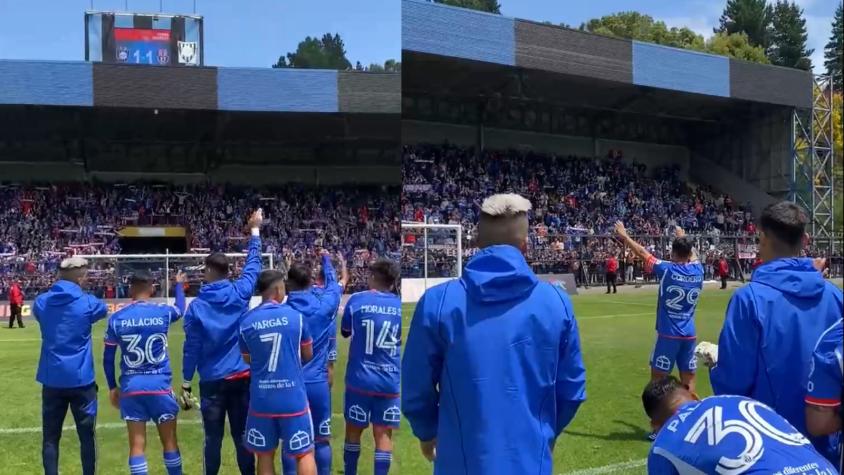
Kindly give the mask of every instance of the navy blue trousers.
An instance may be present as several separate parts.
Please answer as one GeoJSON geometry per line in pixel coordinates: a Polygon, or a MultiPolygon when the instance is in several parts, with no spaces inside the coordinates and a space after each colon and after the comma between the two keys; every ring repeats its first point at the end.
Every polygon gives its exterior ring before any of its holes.
{"type": "Polygon", "coordinates": [[[75,388],[60,388],[42,387],[42,460],[45,475],[58,475],[59,453],[59,445],[62,434],[62,427],[69,408],[72,413],[80,443],[80,452],[83,475],[94,475],[96,466],[96,440],[95,436],[97,409],[97,387],[95,383],[87,386],[75,388]]]}
{"type": "Polygon", "coordinates": [[[233,380],[218,380],[206,382],[200,382],[200,400],[205,438],[204,447],[204,475],[217,475],[219,471],[221,462],[221,449],[225,431],[225,420],[228,415],[230,433],[235,446],[237,462],[242,475],[254,475],[256,470],[254,456],[244,448],[243,440],[248,412],[250,378],[242,378],[233,380]]]}

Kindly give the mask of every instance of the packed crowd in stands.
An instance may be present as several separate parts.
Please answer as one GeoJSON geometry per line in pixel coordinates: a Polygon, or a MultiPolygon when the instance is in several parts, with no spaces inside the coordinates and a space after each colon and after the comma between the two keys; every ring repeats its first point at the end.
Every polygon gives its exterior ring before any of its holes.
{"type": "MultiPolygon", "coordinates": [[[[629,259],[631,271],[624,270],[622,275],[646,279],[640,262],[627,258],[619,243],[611,236],[614,223],[620,219],[638,240],[649,247],[654,256],[667,258],[670,240],[676,226],[682,226],[690,236],[698,236],[698,249],[710,277],[714,275],[720,257],[729,259],[732,278],[742,278],[749,273],[755,260],[755,225],[750,205],[738,203],[730,196],[705,186],[691,186],[675,165],[650,170],[632,157],[625,157],[622,151],[613,151],[603,158],[566,157],[525,151],[484,151],[478,155],[474,149],[445,144],[406,146],[403,151],[403,188],[401,211],[402,221],[438,224],[458,224],[463,225],[465,258],[472,253],[471,237],[478,218],[481,202],[485,197],[498,192],[515,192],[532,201],[530,244],[526,258],[538,273],[573,273],[586,284],[598,282],[603,278],[606,258],[613,253],[624,266],[629,259]]],[[[454,233],[432,229],[429,233],[428,277],[455,276],[454,233]]],[[[424,273],[421,230],[404,234],[402,265],[403,277],[421,277],[424,273]]],[[[815,255],[824,255],[825,249],[810,250],[815,255]]]]}
{"type": "MultiPolygon", "coordinates": [[[[273,255],[275,264],[293,260],[314,260],[320,248],[342,254],[348,263],[350,275],[349,292],[364,289],[366,285],[366,267],[371,260],[382,256],[398,258],[400,235],[397,203],[382,199],[387,192],[379,187],[342,187],[320,188],[294,185],[277,188],[261,189],[225,185],[177,186],[146,184],[127,185],[79,183],[38,186],[8,184],[0,187],[0,299],[12,280],[18,280],[28,299],[51,284],[61,259],[72,254],[121,254],[121,239],[117,231],[126,225],[183,225],[188,231],[187,247],[192,253],[225,252],[243,252],[246,242],[243,227],[249,212],[259,207],[264,209],[266,220],[262,231],[264,252],[273,255]]],[[[91,275],[92,292],[100,296],[121,296],[125,275],[95,268],[91,275]]]]}

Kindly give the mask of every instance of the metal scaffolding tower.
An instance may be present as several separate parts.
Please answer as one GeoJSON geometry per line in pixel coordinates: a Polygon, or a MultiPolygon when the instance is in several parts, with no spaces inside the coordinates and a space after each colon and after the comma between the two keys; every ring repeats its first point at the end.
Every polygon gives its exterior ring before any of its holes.
{"type": "Polygon", "coordinates": [[[833,163],[833,81],[830,75],[815,75],[813,85],[813,104],[811,109],[795,109],[792,115],[792,167],[790,200],[803,207],[810,214],[810,233],[812,237],[832,238],[834,226],[833,200],[834,196],[833,163]]]}

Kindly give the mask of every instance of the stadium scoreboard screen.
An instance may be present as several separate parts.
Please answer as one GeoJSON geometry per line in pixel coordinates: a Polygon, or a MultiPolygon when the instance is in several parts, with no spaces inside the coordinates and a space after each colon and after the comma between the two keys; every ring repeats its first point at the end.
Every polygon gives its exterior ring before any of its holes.
{"type": "Polygon", "coordinates": [[[85,12],[85,39],[86,46],[85,59],[88,61],[123,64],[140,64],[158,66],[203,66],[203,17],[156,14],[143,14],[100,12],[85,12]]]}

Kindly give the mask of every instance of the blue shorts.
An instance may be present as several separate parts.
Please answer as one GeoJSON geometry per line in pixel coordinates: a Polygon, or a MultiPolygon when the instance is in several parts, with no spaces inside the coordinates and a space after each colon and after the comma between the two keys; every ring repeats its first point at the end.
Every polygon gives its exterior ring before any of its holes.
{"type": "Polygon", "coordinates": [[[179,411],[179,406],[172,392],[164,394],[141,394],[125,396],[120,398],[119,402],[121,418],[126,421],[136,421],[141,422],[152,421],[158,424],[175,420],[179,411]]]}
{"type": "Polygon", "coordinates": [[[303,454],[313,450],[313,430],[310,412],[307,411],[298,415],[287,417],[262,417],[249,414],[246,424],[245,439],[245,447],[252,452],[262,453],[274,451],[282,440],[284,454],[295,456],[303,454]]]}
{"type": "Polygon", "coordinates": [[[365,395],[348,389],[345,393],[344,415],[345,419],[348,424],[360,427],[366,427],[370,424],[393,428],[399,428],[401,416],[400,407],[400,397],[386,397],[365,395]]]}
{"type": "Polygon", "coordinates": [[[331,405],[331,394],[327,381],[315,383],[305,383],[308,401],[311,413],[312,421],[315,432],[316,441],[325,440],[329,440],[331,436],[331,420],[332,416],[331,405]]]}
{"type": "Polygon", "coordinates": [[[696,342],[694,338],[689,339],[669,338],[657,334],[657,338],[651,358],[649,363],[653,369],[667,373],[671,373],[676,364],[680,372],[695,373],[697,362],[694,353],[696,342]]]}

